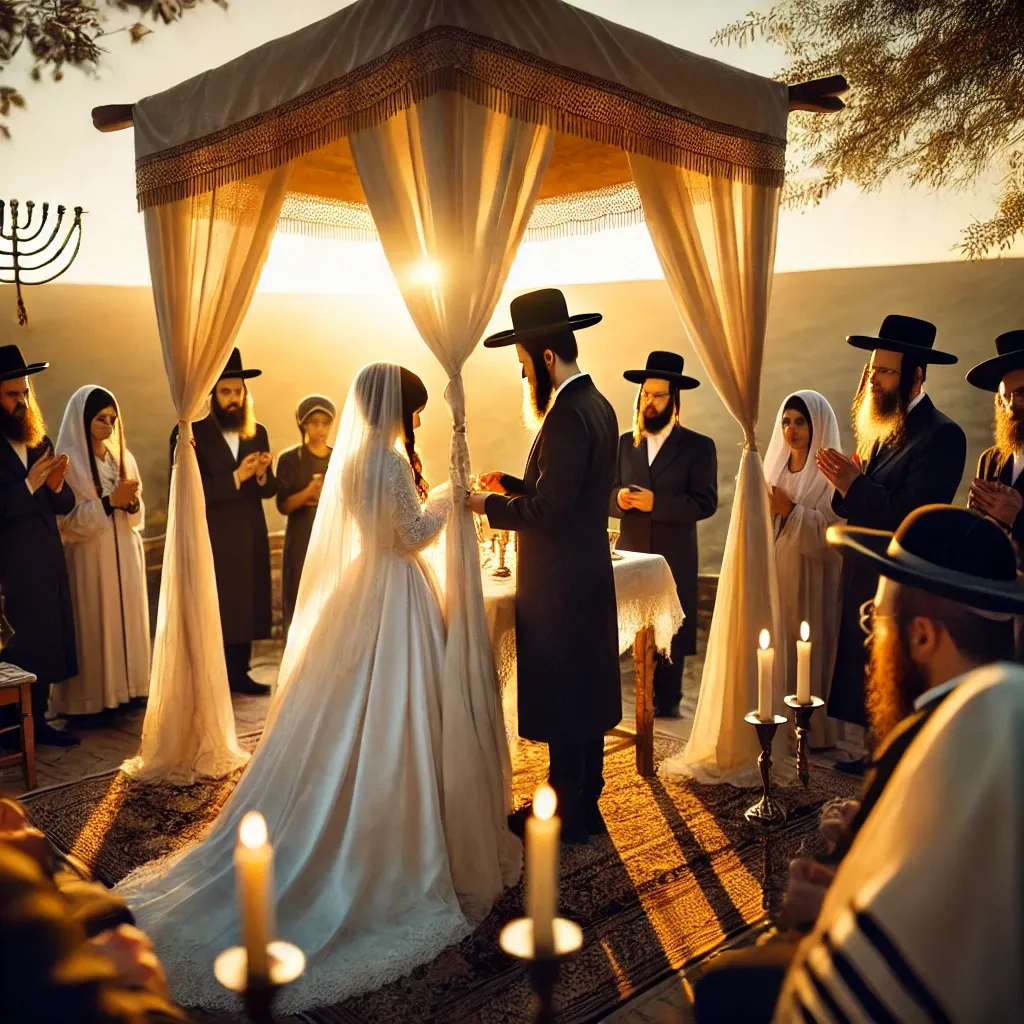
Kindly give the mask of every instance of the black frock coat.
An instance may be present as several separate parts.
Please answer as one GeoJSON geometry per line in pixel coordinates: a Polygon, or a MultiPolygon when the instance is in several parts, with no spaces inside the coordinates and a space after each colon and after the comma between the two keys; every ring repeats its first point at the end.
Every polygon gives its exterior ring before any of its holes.
{"type": "Polygon", "coordinates": [[[516,617],[519,734],[538,742],[580,742],[601,736],[622,720],[616,597],[607,528],[607,501],[614,474],[617,428],[615,412],[586,374],[567,383],[555,400],[534,443],[523,479],[503,477],[507,495],[488,495],[485,512],[493,529],[518,531],[516,617]]]}
{"type": "Polygon", "coordinates": [[[610,515],[622,520],[618,549],[662,555],[669,564],[685,616],[679,635],[682,655],[694,655],[697,648],[698,575],[699,567],[696,523],[712,516],[717,509],[717,451],[712,439],[676,424],[649,465],[646,439],[635,447],[632,433],[623,434],[619,440],[616,470],[609,506],[610,515]],[[654,505],[650,513],[634,509],[623,510],[618,503],[618,491],[630,485],[637,485],[654,491],[654,505]]]}
{"type": "MultiPolygon", "coordinates": [[[[992,447],[982,453],[979,460],[976,477],[991,482],[998,482],[1011,487],[1024,497],[1024,473],[1019,476],[1016,482],[1012,482],[1013,468],[1013,459],[1004,457],[997,447],[992,447]]],[[[1010,527],[1009,534],[1014,544],[1017,555],[1018,570],[1024,567],[1024,510],[1010,527]]]]}
{"type": "MultiPolygon", "coordinates": [[[[836,491],[832,502],[833,510],[851,526],[895,532],[907,515],[923,505],[951,503],[959,486],[966,460],[966,436],[958,424],[937,410],[927,394],[907,416],[903,443],[896,448],[877,447],[843,499],[836,491]]],[[[829,716],[862,726],[867,724],[864,701],[864,675],[867,657],[866,637],[860,625],[860,607],[875,596],[879,574],[861,560],[844,556],[841,585],[842,606],[837,658],[827,709],[829,716]]]]}
{"type": "MultiPolygon", "coordinates": [[[[266,479],[262,488],[253,476],[236,489],[233,473],[249,454],[271,451],[266,427],[258,423],[253,438],[241,439],[237,459],[233,454],[220,427],[211,414],[192,426],[206,504],[206,514],[213,553],[224,645],[240,644],[271,637],[272,622],[270,559],[268,533],[262,502],[276,495],[277,482],[272,468],[268,468],[266,479]]],[[[177,427],[172,433],[170,446],[172,466],[177,437],[177,427]]]]}
{"type": "MultiPolygon", "coordinates": [[[[302,572],[317,509],[316,505],[304,505],[287,516],[282,564],[282,603],[283,625],[286,632],[293,617],[302,572]]],[[[284,515],[283,505],[288,498],[309,486],[315,473],[326,474],[331,452],[324,458],[313,455],[304,443],[283,451],[278,460],[276,473],[278,485],[277,508],[284,515]]]]}
{"type": "MultiPolygon", "coordinates": [[[[0,437],[0,581],[6,601],[6,615],[15,632],[10,647],[0,653],[0,658],[36,675],[40,684],[55,684],[78,674],[73,610],[65,557],[56,516],[69,514],[75,504],[74,493],[66,483],[58,494],[44,484],[32,495],[26,486],[27,470],[5,437],[0,437]]],[[[46,437],[40,446],[28,449],[29,468],[53,447],[46,437]]]]}

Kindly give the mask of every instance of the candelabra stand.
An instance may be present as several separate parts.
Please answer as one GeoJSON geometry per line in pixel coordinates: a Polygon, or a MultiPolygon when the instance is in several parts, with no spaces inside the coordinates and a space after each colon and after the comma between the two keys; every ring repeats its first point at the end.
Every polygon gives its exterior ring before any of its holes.
{"type": "Polygon", "coordinates": [[[244,946],[231,947],[220,953],[214,962],[214,975],[222,986],[241,995],[246,1015],[253,1024],[273,1024],[273,1003],[280,988],[297,980],[305,970],[305,956],[300,948],[286,941],[277,940],[268,944],[267,950],[270,969],[268,979],[249,976],[247,952],[244,946]]]}
{"type": "Polygon", "coordinates": [[[0,199],[0,258],[11,262],[0,264],[0,283],[10,283],[15,285],[18,322],[22,327],[28,324],[28,316],[22,294],[22,287],[49,283],[64,274],[77,257],[81,245],[83,209],[75,206],[73,219],[64,231],[66,208],[58,205],[55,221],[50,219],[50,203],[42,203],[41,214],[35,221],[36,205],[33,201],[27,201],[22,212],[18,200],[12,199],[7,204],[0,199]],[[6,213],[9,208],[10,220],[6,222],[6,213]]]}
{"type": "Polygon", "coordinates": [[[511,575],[511,571],[506,565],[506,554],[509,538],[509,530],[498,531],[497,539],[498,549],[498,565],[493,571],[492,576],[499,578],[507,578],[511,575]]]}
{"type": "Polygon", "coordinates": [[[824,704],[824,699],[812,695],[809,703],[800,703],[796,695],[785,696],[785,702],[787,706],[793,709],[796,726],[797,754],[797,765],[800,782],[805,789],[809,787],[809,766],[808,755],[809,733],[813,713],[824,704]]]}
{"type": "Polygon", "coordinates": [[[556,1017],[554,1003],[554,994],[561,963],[577,953],[582,945],[582,930],[576,923],[557,917],[554,922],[555,949],[552,954],[538,956],[534,948],[533,933],[533,921],[529,918],[521,918],[511,922],[504,927],[499,937],[499,944],[505,953],[527,964],[531,987],[535,998],[535,1024],[554,1024],[556,1017]]]}
{"type": "Polygon", "coordinates": [[[755,727],[761,748],[758,763],[763,790],[760,800],[745,811],[744,816],[748,822],[772,828],[783,823],[786,817],[784,809],[774,802],[770,793],[771,759],[771,748],[774,737],[779,726],[787,722],[787,717],[776,715],[770,720],[762,721],[756,711],[747,714],[744,719],[755,727]]]}

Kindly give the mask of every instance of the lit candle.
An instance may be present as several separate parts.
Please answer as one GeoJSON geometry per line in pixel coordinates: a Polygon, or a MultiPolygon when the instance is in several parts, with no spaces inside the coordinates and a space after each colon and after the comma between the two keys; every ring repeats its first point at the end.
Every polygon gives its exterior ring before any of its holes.
{"type": "Polygon", "coordinates": [[[797,642],[797,686],[796,693],[798,704],[811,704],[810,682],[811,648],[809,624],[805,621],[801,623],[800,638],[797,642]]]}
{"type": "Polygon", "coordinates": [[[760,634],[757,654],[758,674],[758,718],[762,721],[774,721],[772,687],[773,681],[774,651],[770,646],[770,634],[765,628],[760,634]]]}
{"type": "Polygon", "coordinates": [[[533,923],[534,953],[535,957],[552,956],[555,950],[554,937],[554,920],[557,912],[560,827],[560,820],[555,814],[557,800],[555,791],[546,783],[536,791],[533,804],[533,815],[526,821],[525,838],[525,863],[527,914],[533,923]]]}
{"type": "Polygon", "coordinates": [[[273,851],[268,839],[268,832],[264,818],[259,812],[251,811],[244,816],[239,827],[239,841],[235,850],[234,860],[241,915],[243,940],[247,953],[248,973],[250,978],[268,979],[269,975],[268,945],[274,936],[273,867],[273,851]]]}

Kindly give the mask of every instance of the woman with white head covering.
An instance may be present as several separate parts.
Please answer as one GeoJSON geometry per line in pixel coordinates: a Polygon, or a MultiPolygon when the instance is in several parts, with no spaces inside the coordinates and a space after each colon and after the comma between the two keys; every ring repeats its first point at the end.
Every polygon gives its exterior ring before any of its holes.
{"type": "Polygon", "coordinates": [[[123,427],[115,397],[103,388],[91,385],[80,388],[68,401],[57,441],[57,450],[68,454],[70,462],[66,480],[77,500],[71,512],[60,521],[73,603],[79,674],[54,690],[53,709],[63,715],[97,714],[148,694],[150,662],[150,638],[145,559],[141,535],[145,517],[140,476],[134,457],[126,446],[123,427]]]}
{"type": "MultiPolygon", "coordinates": [[[[308,962],[302,977],[282,992],[278,1004],[283,1015],[334,1003],[399,978],[467,935],[521,870],[522,847],[507,828],[504,772],[495,770],[496,792],[481,788],[489,762],[499,762],[503,749],[463,743],[460,782],[454,796],[471,802],[477,858],[460,874],[448,851],[467,837],[449,834],[442,765],[443,668],[447,651],[441,591],[421,553],[439,537],[453,511],[450,486],[428,491],[413,438],[428,394],[420,378],[395,364],[374,363],[359,370],[341,415],[338,436],[316,511],[296,607],[268,720],[250,764],[202,842],[180,855],[139,868],[117,886],[161,955],[175,999],[185,1005],[233,1009],[235,998],[218,984],[209,967],[218,953],[241,938],[232,857],[242,816],[252,809],[262,812],[274,845],[274,902],[278,934],[302,947],[308,962]]],[[[503,724],[497,719],[486,734],[504,738],[503,724]]],[[[444,729],[457,728],[458,716],[444,716],[444,729]]],[[[484,708],[483,693],[470,694],[484,708]]]]}
{"type": "MultiPolygon", "coordinates": [[[[794,649],[803,622],[809,623],[812,644],[811,693],[826,700],[834,665],[838,634],[840,559],[825,541],[826,528],[838,519],[831,507],[833,488],[817,467],[815,456],[819,448],[841,449],[839,426],[833,409],[821,394],[809,390],[792,393],[781,406],[764,462],[773,519],[777,571],[789,650],[794,649]]],[[[816,749],[836,745],[836,724],[821,711],[812,718],[810,745],[816,749]]],[[[789,659],[790,676],[787,693],[796,693],[796,659],[789,659]]]]}

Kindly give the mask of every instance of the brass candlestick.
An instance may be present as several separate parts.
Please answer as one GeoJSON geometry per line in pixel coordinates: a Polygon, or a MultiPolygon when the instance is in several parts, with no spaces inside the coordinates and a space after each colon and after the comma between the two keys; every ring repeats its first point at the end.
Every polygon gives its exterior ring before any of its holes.
{"type": "Polygon", "coordinates": [[[761,748],[761,752],[758,758],[758,765],[762,782],[763,792],[760,800],[745,811],[744,816],[748,822],[768,827],[778,826],[785,821],[785,810],[772,800],[770,792],[771,758],[771,746],[778,727],[789,720],[783,716],[775,715],[772,720],[762,721],[755,710],[744,717],[746,721],[755,727],[761,748]]]}
{"type": "Polygon", "coordinates": [[[809,787],[809,766],[808,755],[809,733],[813,713],[825,703],[823,699],[812,695],[810,703],[800,703],[795,695],[785,696],[785,704],[794,710],[794,716],[796,725],[797,757],[798,776],[802,785],[805,789],[809,787]]]}
{"type": "Polygon", "coordinates": [[[506,551],[509,539],[509,530],[503,530],[498,532],[497,538],[498,552],[498,566],[493,571],[492,576],[499,578],[506,578],[511,576],[511,571],[506,565],[506,551]]]}
{"type": "Polygon", "coordinates": [[[538,956],[534,948],[532,918],[521,918],[511,922],[502,929],[499,938],[499,945],[505,953],[527,964],[529,977],[535,1000],[535,1010],[534,1021],[538,1024],[554,1024],[556,1017],[554,1002],[554,993],[561,963],[579,951],[583,941],[582,929],[573,922],[560,918],[554,919],[554,932],[555,948],[551,955],[538,956]]]}
{"type": "Polygon", "coordinates": [[[241,995],[246,1015],[253,1024],[273,1024],[273,1002],[280,988],[298,979],[305,970],[305,956],[300,948],[288,942],[277,940],[269,943],[267,949],[271,975],[267,978],[249,976],[247,951],[244,946],[235,946],[220,952],[214,963],[214,975],[222,986],[241,995]]]}

